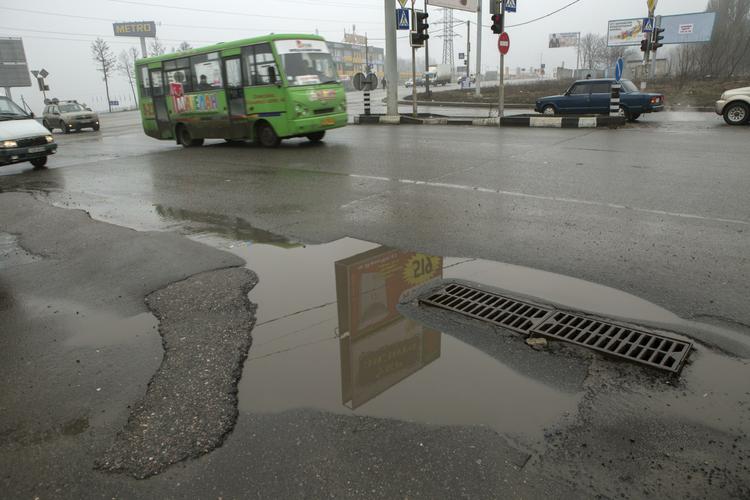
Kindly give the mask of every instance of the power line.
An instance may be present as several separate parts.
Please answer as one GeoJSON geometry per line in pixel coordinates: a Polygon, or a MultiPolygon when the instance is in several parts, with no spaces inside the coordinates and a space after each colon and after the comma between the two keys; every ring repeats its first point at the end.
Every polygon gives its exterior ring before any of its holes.
{"type": "MultiPolygon", "coordinates": [[[[46,30],[39,30],[24,28],[19,28],[3,26],[0,26],[0,29],[15,31],[25,31],[36,33],[46,33],[62,35],[81,36],[88,36],[98,38],[107,38],[112,39],[117,37],[112,36],[87,33],[80,33],[62,32],[46,30]]],[[[213,40],[189,40],[173,39],[159,38],[160,41],[177,42],[188,41],[198,43],[215,44],[219,42],[213,40]]]]}
{"type": "MultiPolygon", "coordinates": [[[[299,20],[312,21],[318,23],[337,23],[352,24],[351,20],[331,19],[312,19],[308,17],[303,18],[299,17],[266,15],[264,14],[252,14],[244,12],[216,10],[212,9],[202,9],[198,8],[159,4],[155,4],[151,3],[133,0],[108,0],[111,2],[136,5],[141,6],[179,10],[213,14],[218,14],[256,18],[262,18],[288,20],[292,19],[299,20]]],[[[354,24],[383,25],[383,22],[366,22],[352,23],[354,24]]]]}
{"type": "Polygon", "coordinates": [[[573,0],[573,1],[558,9],[549,13],[534,19],[513,25],[505,26],[508,28],[517,27],[529,24],[543,19],[551,16],[566,9],[571,6],[581,1],[582,0],[573,0]]]}

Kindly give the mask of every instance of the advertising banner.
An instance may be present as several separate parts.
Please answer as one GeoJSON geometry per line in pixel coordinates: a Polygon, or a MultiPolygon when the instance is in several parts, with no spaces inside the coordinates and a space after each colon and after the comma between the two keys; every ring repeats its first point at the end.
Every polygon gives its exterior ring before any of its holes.
{"type": "Polygon", "coordinates": [[[114,36],[141,37],[156,37],[156,23],[152,21],[144,21],[140,22],[113,23],[114,36]]]}
{"type": "Polygon", "coordinates": [[[29,70],[26,59],[23,43],[21,38],[0,38],[0,88],[5,87],[26,87],[31,86],[31,82],[29,70]]]}
{"type": "Polygon", "coordinates": [[[580,36],[580,32],[570,32],[568,33],[553,33],[549,35],[549,41],[548,48],[577,47],[580,36]]]}
{"type": "Polygon", "coordinates": [[[609,47],[620,46],[639,46],[644,35],[643,26],[643,18],[632,18],[634,19],[613,20],[609,21],[607,43],[609,47]]]}
{"type": "Polygon", "coordinates": [[[478,0],[429,0],[429,5],[434,6],[447,8],[468,11],[472,12],[476,12],[478,4],[478,0]]]}
{"type": "Polygon", "coordinates": [[[716,14],[712,12],[698,13],[667,16],[662,16],[660,28],[664,28],[662,43],[667,44],[690,43],[696,43],[707,42],[711,40],[716,14]]]}

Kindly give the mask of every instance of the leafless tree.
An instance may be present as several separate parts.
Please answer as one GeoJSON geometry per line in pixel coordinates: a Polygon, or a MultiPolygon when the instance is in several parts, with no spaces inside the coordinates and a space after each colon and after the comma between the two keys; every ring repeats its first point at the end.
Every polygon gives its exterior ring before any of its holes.
{"type": "Polygon", "coordinates": [[[136,104],[138,103],[135,87],[135,62],[138,57],[138,49],[132,46],[129,51],[122,50],[118,57],[117,69],[121,74],[127,78],[136,104]]]}
{"type": "Polygon", "coordinates": [[[181,42],[177,49],[180,52],[182,52],[190,50],[193,48],[188,42],[184,41],[182,42],[181,42]]]}
{"type": "Polygon", "coordinates": [[[150,56],[157,56],[162,55],[166,53],[166,48],[158,38],[154,37],[150,45],[150,56]]]}
{"type": "Polygon", "coordinates": [[[92,57],[99,67],[96,69],[102,73],[105,84],[106,93],[109,111],[112,112],[108,82],[116,67],[116,59],[107,42],[100,38],[97,38],[91,45],[92,57]]]}
{"type": "Polygon", "coordinates": [[[610,54],[607,45],[606,36],[589,33],[580,38],[580,53],[583,66],[588,69],[600,69],[609,66],[610,54]]]}

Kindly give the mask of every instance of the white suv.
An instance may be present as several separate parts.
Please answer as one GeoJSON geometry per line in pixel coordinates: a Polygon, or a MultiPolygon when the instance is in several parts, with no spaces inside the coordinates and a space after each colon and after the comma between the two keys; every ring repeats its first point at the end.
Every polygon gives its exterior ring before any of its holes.
{"type": "Polygon", "coordinates": [[[716,113],[723,116],[726,123],[730,125],[742,125],[750,122],[750,87],[732,89],[723,93],[720,98],[715,104],[715,109],[716,113]]]}

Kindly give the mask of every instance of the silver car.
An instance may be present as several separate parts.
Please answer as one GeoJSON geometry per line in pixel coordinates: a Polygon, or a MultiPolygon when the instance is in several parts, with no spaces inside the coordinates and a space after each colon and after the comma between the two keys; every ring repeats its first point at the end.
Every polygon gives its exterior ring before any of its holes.
{"type": "Polygon", "coordinates": [[[61,101],[53,100],[48,102],[43,111],[43,124],[50,132],[59,127],[66,134],[74,130],[78,131],[84,128],[90,128],[97,132],[100,128],[100,124],[98,114],[94,112],[89,108],[75,101],[61,101]]]}
{"type": "Polygon", "coordinates": [[[715,104],[715,109],[716,113],[723,116],[726,123],[730,125],[742,125],[750,122],[750,87],[732,89],[723,93],[720,98],[715,104]]]}

